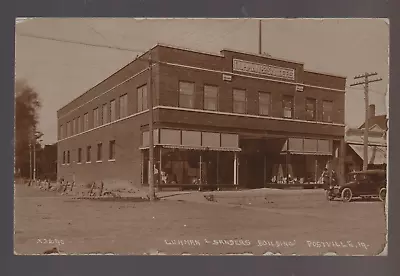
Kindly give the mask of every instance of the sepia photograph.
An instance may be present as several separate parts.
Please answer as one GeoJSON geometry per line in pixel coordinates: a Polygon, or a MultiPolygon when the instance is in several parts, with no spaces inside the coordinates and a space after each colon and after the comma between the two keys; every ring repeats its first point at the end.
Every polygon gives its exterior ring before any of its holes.
{"type": "Polygon", "coordinates": [[[15,27],[15,118],[14,197],[14,255],[185,255],[378,256],[387,255],[388,196],[389,186],[387,175],[389,115],[389,20],[361,18],[345,19],[181,18],[16,18],[15,27]]]}

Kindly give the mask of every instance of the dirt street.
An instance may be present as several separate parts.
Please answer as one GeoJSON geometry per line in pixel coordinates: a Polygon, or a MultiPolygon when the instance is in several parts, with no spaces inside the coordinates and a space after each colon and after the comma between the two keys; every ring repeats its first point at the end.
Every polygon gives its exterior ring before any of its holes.
{"type": "Polygon", "coordinates": [[[332,252],[342,255],[376,255],[382,251],[385,243],[386,225],[384,210],[384,204],[378,201],[358,201],[349,203],[327,202],[322,191],[316,190],[280,191],[264,189],[260,191],[230,192],[215,192],[213,200],[209,201],[203,197],[211,193],[196,192],[167,197],[155,203],[145,202],[117,201],[78,200],[22,185],[16,185],[15,194],[15,236],[14,241],[16,254],[40,254],[56,246],[65,254],[87,254],[91,253],[134,254],[243,254],[266,255],[277,253],[284,255],[317,255],[332,252]]]}

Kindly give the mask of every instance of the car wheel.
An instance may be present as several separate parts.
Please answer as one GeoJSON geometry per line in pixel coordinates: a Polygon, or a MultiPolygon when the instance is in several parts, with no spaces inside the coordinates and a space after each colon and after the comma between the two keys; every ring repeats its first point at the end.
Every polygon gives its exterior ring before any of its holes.
{"type": "Polygon", "coordinates": [[[379,199],[383,202],[385,201],[386,197],[386,188],[381,188],[379,192],[379,199]]]}
{"type": "Polygon", "coordinates": [[[351,201],[353,196],[352,193],[351,189],[350,188],[347,188],[343,189],[343,190],[341,194],[342,198],[342,200],[345,202],[349,202],[351,201]]]}

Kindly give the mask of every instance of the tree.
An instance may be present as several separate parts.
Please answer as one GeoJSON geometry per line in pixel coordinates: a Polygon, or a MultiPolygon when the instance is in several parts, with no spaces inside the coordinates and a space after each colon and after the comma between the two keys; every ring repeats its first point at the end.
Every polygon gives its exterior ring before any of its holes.
{"type": "Polygon", "coordinates": [[[41,106],[41,103],[37,92],[24,80],[17,80],[15,84],[15,169],[21,176],[26,177],[30,176],[30,143],[38,143],[36,138],[37,136],[38,112],[41,106]]]}

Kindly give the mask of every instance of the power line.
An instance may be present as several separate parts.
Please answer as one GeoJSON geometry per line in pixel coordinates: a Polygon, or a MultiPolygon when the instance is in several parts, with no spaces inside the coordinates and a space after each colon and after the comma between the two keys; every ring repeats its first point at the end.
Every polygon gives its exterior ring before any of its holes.
{"type": "MultiPolygon", "coordinates": [[[[387,91],[383,92],[383,93],[376,90],[369,89],[369,92],[371,92],[382,95],[383,96],[385,96],[387,93],[387,91]]],[[[346,86],[347,89],[351,89],[359,91],[364,91],[364,88],[360,88],[348,86],[346,86]]]]}
{"type": "Polygon", "coordinates": [[[71,40],[55,38],[53,37],[48,37],[31,34],[17,34],[18,36],[27,37],[45,40],[53,41],[72,44],[88,46],[93,47],[104,48],[122,51],[125,51],[137,53],[143,53],[147,51],[137,49],[133,49],[120,47],[107,45],[97,44],[84,42],[71,40]]]}

